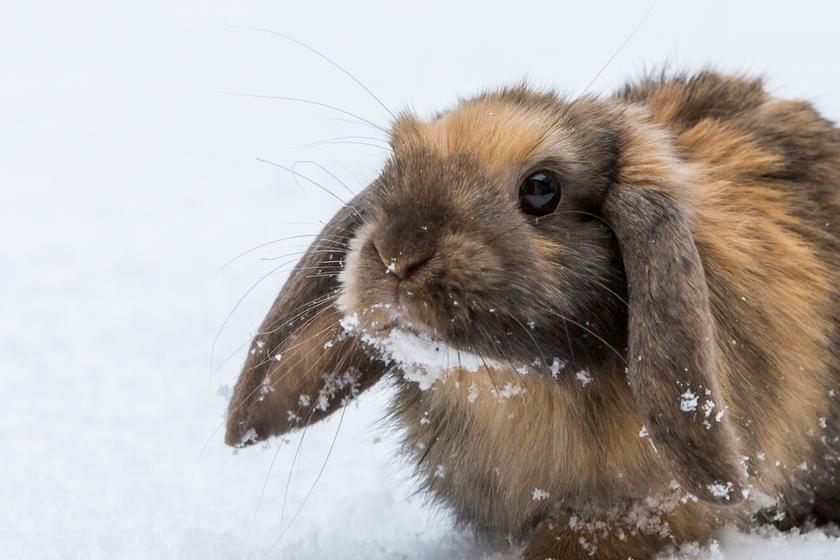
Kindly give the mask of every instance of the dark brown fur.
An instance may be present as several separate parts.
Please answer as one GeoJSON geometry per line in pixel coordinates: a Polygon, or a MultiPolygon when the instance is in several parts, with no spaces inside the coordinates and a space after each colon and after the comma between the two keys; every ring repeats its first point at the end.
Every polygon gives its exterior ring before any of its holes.
{"type": "Polygon", "coordinates": [[[240,446],[314,422],[386,374],[398,385],[392,414],[404,430],[407,449],[428,492],[481,532],[530,539],[524,558],[646,558],[670,543],[705,540],[722,522],[745,526],[765,518],[787,527],[809,517],[822,521],[840,518],[838,458],[840,446],[840,261],[840,132],[805,103],[779,100],[767,94],[760,81],[705,72],[687,77],[645,79],[608,98],[565,99],[520,87],[476,97],[426,123],[406,114],[393,125],[393,154],[379,178],[333,219],[287,283],[257,336],[231,402],[226,442],[240,446]],[[457,367],[426,391],[404,378],[395,363],[373,351],[362,334],[396,326],[418,329],[493,363],[473,372],[457,367]],[[519,211],[516,194],[522,179],[540,168],[560,175],[564,194],[557,212],[536,220],[519,211]],[[356,313],[362,328],[346,330],[337,325],[342,314],[356,313]],[[778,506],[755,517],[765,495],[776,500],[778,506]],[[567,364],[558,376],[550,374],[552,364],[567,364]]]}

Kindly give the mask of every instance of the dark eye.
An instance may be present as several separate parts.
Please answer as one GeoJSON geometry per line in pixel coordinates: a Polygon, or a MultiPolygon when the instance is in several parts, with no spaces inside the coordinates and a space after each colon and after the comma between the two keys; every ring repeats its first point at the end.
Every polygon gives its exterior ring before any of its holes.
{"type": "Polygon", "coordinates": [[[525,179],[520,187],[519,198],[522,211],[527,214],[535,216],[544,216],[553,212],[558,206],[561,196],[561,189],[558,179],[553,173],[546,171],[538,171],[525,179]]]}

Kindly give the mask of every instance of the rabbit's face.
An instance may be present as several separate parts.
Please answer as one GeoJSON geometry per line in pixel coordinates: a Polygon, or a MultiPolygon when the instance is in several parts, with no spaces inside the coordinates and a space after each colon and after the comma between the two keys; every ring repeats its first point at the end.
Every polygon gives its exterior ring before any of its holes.
{"type": "Polygon", "coordinates": [[[370,327],[397,325],[425,332],[459,349],[498,359],[537,366],[546,373],[552,363],[610,358],[611,348],[622,348],[626,327],[624,277],[613,233],[598,215],[601,199],[610,182],[615,158],[614,136],[605,128],[593,127],[592,108],[585,104],[561,105],[554,97],[526,105],[501,97],[475,100],[427,124],[408,117],[396,123],[392,140],[394,154],[371,189],[366,223],[356,231],[341,278],[343,290],[341,301],[345,311],[355,313],[370,327]]]}

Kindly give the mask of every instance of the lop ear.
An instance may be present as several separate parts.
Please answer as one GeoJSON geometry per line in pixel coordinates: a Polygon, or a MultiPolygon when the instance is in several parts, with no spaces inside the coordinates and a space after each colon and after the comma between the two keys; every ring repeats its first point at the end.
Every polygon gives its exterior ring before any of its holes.
{"type": "Polygon", "coordinates": [[[670,463],[683,484],[699,498],[718,503],[735,503],[741,500],[741,472],[737,458],[736,442],[725,415],[718,415],[726,407],[717,378],[715,331],[703,266],[684,212],[666,189],[617,184],[611,188],[604,203],[603,212],[618,238],[628,286],[628,373],[631,389],[640,408],[655,447],[670,463]]]}
{"type": "Polygon", "coordinates": [[[285,284],[253,340],[248,357],[236,385],[229,406],[225,440],[228,445],[242,447],[320,420],[340,408],[343,403],[371,385],[382,376],[387,365],[370,354],[359,340],[348,334],[340,325],[341,315],[336,306],[339,288],[337,276],[346,257],[347,248],[353,233],[361,225],[365,193],[361,193],[332,219],[306,253],[285,284]]]}

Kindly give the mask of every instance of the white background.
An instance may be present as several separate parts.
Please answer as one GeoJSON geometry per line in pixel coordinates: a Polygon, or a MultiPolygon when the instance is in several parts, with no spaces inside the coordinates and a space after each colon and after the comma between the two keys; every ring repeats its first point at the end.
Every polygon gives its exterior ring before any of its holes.
{"type": "MultiPolygon", "coordinates": [[[[503,554],[452,528],[448,516],[413,498],[409,470],[396,459],[393,433],[376,425],[388,396],[384,389],[368,394],[348,411],[325,464],[338,424],[337,417],[308,431],[293,470],[292,461],[300,439],[234,454],[220,442],[225,401],[216,389],[233,382],[243,355],[237,354],[210,378],[212,342],[226,316],[255,281],[282,262],[261,260],[301,250],[301,239],[260,248],[219,273],[219,266],[242,251],[284,236],[315,233],[339,203],[311,185],[297,186],[286,173],[256,161],[259,156],[288,165],[300,160],[318,160],[355,190],[375,175],[385,153],[378,148],[351,144],[299,147],[333,137],[383,135],[332,111],[299,103],[245,98],[231,93],[293,96],[331,103],[387,127],[389,115],[346,76],[303,48],[272,35],[234,28],[230,24],[266,27],[292,35],[329,54],[359,77],[393,110],[411,109],[424,114],[482,89],[521,80],[574,93],[582,91],[650,9],[650,2],[352,2],[287,1],[123,2],[4,0],[0,8],[0,495],[0,558],[261,558],[280,534],[280,521],[302,511],[268,558],[469,558],[503,554]]],[[[811,100],[831,118],[840,117],[838,10],[826,2],[658,2],[638,31],[590,89],[605,93],[647,68],[693,69],[707,65],[768,75],[773,91],[811,100]]],[[[827,558],[840,556],[839,543],[819,532],[796,538],[739,535],[729,530],[712,549],[682,552],[683,557],[743,558],[827,558]]],[[[280,269],[247,295],[219,336],[214,358],[216,366],[249,338],[286,276],[280,269]]],[[[299,170],[328,182],[329,178],[306,163],[299,170]]]]}

